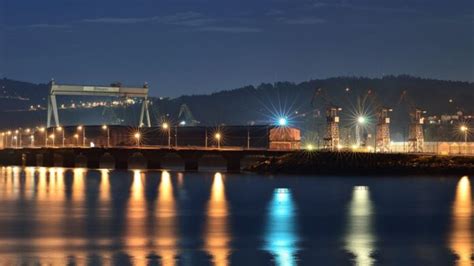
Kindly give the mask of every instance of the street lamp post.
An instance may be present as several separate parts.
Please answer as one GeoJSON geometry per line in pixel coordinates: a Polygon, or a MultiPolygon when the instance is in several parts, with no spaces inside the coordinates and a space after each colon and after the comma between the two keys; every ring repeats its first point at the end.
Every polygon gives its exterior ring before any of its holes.
{"type": "Polygon", "coordinates": [[[178,127],[176,124],[175,129],[175,146],[177,149],[178,145],[178,127]]]}
{"type": "Polygon", "coordinates": [[[106,131],[107,135],[107,147],[110,147],[110,130],[108,126],[107,125],[103,125],[102,128],[102,129],[106,131]]]}
{"type": "Polygon", "coordinates": [[[167,123],[163,123],[162,126],[163,130],[166,130],[167,131],[168,143],[168,148],[171,148],[171,133],[170,129],[171,131],[169,124],[167,123]]]}
{"type": "Polygon", "coordinates": [[[15,137],[17,149],[18,148],[21,146],[22,146],[22,132],[21,130],[17,130],[15,131],[16,135],[15,137]]]}
{"type": "Polygon", "coordinates": [[[221,135],[219,132],[215,134],[215,139],[217,140],[218,148],[219,150],[220,148],[221,135]]]}
{"type": "Polygon", "coordinates": [[[55,147],[55,137],[54,133],[50,135],[50,137],[52,140],[52,147],[55,147]]]}
{"type": "Polygon", "coordinates": [[[79,135],[76,133],[74,136],[75,142],[77,147],[78,145],[79,147],[79,135]]]}
{"type": "Polygon", "coordinates": [[[466,126],[464,125],[460,127],[460,131],[464,134],[464,142],[467,143],[468,135],[469,128],[466,126]]]}
{"type": "Polygon", "coordinates": [[[134,134],[134,138],[136,139],[136,146],[138,147],[140,146],[140,142],[141,134],[138,132],[134,134]]]}
{"type": "Polygon", "coordinates": [[[18,136],[16,135],[12,138],[15,140],[15,145],[17,149],[18,147],[18,136]]]}
{"type": "Polygon", "coordinates": [[[87,146],[85,144],[86,137],[85,132],[85,127],[81,126],[78,126],[77,129],[77,131],[81,131],[82,133],[82,145],[83,147],[87,146]]]}
{"type": "Polygon", "coordinates": [[[45,146],[47,146],[47,134],[45,133],[46,129],[43,127],[39,127],[39,132],[42,134],[44,134],[45,146]]]}
{"type": "MultiPolygon", "coordinates": [[[[7,132],[7,136],[11,136],[10,137],[10,143],[9,147],[12,147],[13,146],[12,141],[12,133],[13,132],[9,131],[7,132]]],[[[8,137],[6,138],[6,142],[8,142],[8,137]]]]}
{"type": "Polygon", "coordinates": [[[357,146],[361,146],[361,127],[365,124],[366,120],[366,118],[362,116],[358,116],[360,117],[357,117],[356,130],[356,144],[357,146]]]}
{"type": "Polygon", "coordinates": [[[62,133],[62,147],[66,146],[65,145],[65,133],[63,127],[58,127],[57,130],[58,131],[62,133]]]}

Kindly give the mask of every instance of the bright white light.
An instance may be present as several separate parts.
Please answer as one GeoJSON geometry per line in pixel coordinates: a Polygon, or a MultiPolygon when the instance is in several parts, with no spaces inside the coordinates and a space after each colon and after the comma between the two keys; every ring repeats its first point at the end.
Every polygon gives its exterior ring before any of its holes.
{"type": "Polygon", "coordinates": [[[311,144],[308,144],[306,147],[307,150],[312,151],[314,148],[315,147],[311,144]]]}
{"type": "Polygon", "coordinates": [[[278,123],[280,126],[286,126],[287,124],[287,119],[285,118],[279,118],[278,123]]]}
{"type": "Polygon", "coordinates": [[[360,116],[357,118],[357,122],[360,124],[364,124],[366,122],[366,118],[362,116],[360,116]]]}
{"type": "Polygon", "coordinates": [[[187,125],[186,124],[186,120],[185,122],[184,120],[179,123],[181,126],[187,125]]]}

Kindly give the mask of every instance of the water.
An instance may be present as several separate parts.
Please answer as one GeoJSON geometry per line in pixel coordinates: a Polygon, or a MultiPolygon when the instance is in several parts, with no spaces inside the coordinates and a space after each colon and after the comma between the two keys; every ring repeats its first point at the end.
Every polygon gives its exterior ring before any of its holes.
{"type": "Polygon", "coordinates": [[[339,177],[258,176],[246,174],[158,172],[92,170],[78,169],[2,167],[0,171],[0,265],[23,264],[72,265],[285,265],[472,265],[474,226],[471,180],[467,177],[339,177]]]}

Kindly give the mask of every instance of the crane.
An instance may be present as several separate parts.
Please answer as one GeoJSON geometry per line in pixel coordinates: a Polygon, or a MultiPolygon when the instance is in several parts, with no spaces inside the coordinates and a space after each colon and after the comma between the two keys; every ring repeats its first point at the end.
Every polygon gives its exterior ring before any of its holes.
{"type": "Polygon", "coordinates": [[[340,119],[338,114],[342,109],[331,102],[328,97],[325,90],[317,88],[314,93],[311,102],[312,107],[320,114],[320,110],[315,108],[319,108],[316,104],[317,99],[321,99],[323,101],[323,105],[326,109],[326,130],[324,138],[323,137],[324,143],[324,148],[332,151],[336,150],[340,147],[339,124],[340,119]]]}
{"type": "Polygon", "coordinates": [[[423,152],[424,146],[424,133],[423,129],[424,119],[423,114],[427,113],[420,108],[416,106],[414,102],[408,95],[407,91],[405,90],[401,94],[400,102],[403,101],[408,105],[410,120],[408,136],[408,152],[423,152]]]}
{"type": "Polygon", "coordinates": [[[382,105],[378,98],[376,94],[373,90],[369,90],[367,94],[372,103],[374,110],[375,108],[376,115],[377,121],[376,119],[375,140],[375,146],[373,150],[383,152],[390,152],[390,114],[393,110],[392,108],[382,105]]]}

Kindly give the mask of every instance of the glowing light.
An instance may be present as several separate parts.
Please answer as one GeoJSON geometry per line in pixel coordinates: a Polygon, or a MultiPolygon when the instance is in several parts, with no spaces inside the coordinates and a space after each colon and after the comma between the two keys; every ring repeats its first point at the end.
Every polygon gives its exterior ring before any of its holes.
{"type": "Polygon", "coordinates": [[[346,245],[346,249],[350,252],[355,255],[355,265],[373,265],[373,259],[370,255],[373,253],[374,247],[375,237],[372,231],[373,226],[372,223],[373,207],[370,198],[369,188],[364,186],[355,186],[353,189],[352,199],[348,211],[348,217],[347,234],[345,238],[346,245]]]}
{"type": "Polygon", "coordinates": [[[62,127],[57,127],[57,131],[61,132],[63,129],[62,127]]]}
{"type": "Polygon", "coordinates": [[[314,150],[314,146],[312,144],[308,144],[306,147],[307,150],[310,151],[314,150]]]}
{"type": "Polygon", "coordinates": [[[185,126],[186,125],[186,121],[182,120],[184,121],[182,121],[179,123],[181,126],[185,126]]]}
{"type": "Polygon", "coordinates": [[[464,125],[460,127],[460,131],[465,132],[469,131],[468,130],[468,127],[464,125]]]}
{"type": "Polygon", "coordinates": [[[289,189],[285,188],[279,188],[274,190],[273,197],[269,207],[266,225],[265,244],[263,249],[269,252],[274,256],[276,265],[280,265],[289,266],[296,265],[296,259],[295,255],[298,251],[297,244],[298,241],[295,217],[295,206],[289,189]]]}
{"type": "Polygon", "coordinates": [[[167,123],[163,123],[162,126],[163,129],[168,129],[169,128],[169,124],[167,123]]]}
{"type": "Polygon", "coordinates": [[[83,128],[83,126],[79,126],[78,125],[77,130],[81,131],[83,128]]]}
{"type": "Polygon", "coordinates": [[[338,144],[337,147],[338,150],[340,150],[344,147],[340,144],[338,144]]]}
{"type": "Polygon", "coordinates": [[[360,116],[357,118],[357,122],[360,124],[364,124],[366,122],[366,118],[364,116],[360,116]]]}
{"type": "Polygon", "coordinates": [[[175,257],[177,253],[177,245],[178,239],[175,225],[177,221],[176,218],[176,204],[173,193],[173,186],[171,177],[168,171],[163,171],[161,175],[161,180],[159,186],[159,190],[157,204],[157,211],[158,223],[156,235],[150,235],[150,239],[154,242],[156,241],[158,254],[162,259],[162,265],[176,265],[175,261],[175,257]]]}
{"type": "Polygon", "coordinates": [[[223,178],[220,173],[215,173],[211,189],[211,195],[207,209],[207,215],[204,240],[205,242],[204,248],[212,257],[213,265],[222,266],[228,265],[228,261],[229,249],[228,244],[230,240],[228,224],[228,206],[225,194],[225,188],[223,178]]]}
{"type": "Polygon", "coordinates": [[[134,134],[134,138],[138,140],[140,139],[141,135],[141,134],[137,132],[137,133],[134,134]]]}
{"type": "Polygon", "coordinates": [[[220,133],[216,133],[215,136],[216,139],[219,140],[221,139],[221,134],[220,133]]]}
{"type": "Polygon", "coordinates": [[[471,220],[473,213],[473,205],[470,182],[468,177],[464,175],[458,182],[456,190],[456,194],[453,206],[452,221],[452,225],[450,239],[450,248],[458,255],[459,259],[457,265],[463,266],[472,265],[471,256],[473,249],[473,245],[471,241],[473,237],[473,230],[471,220]]]}
{"type": "Polygon", "coordinates": [[[288,122],[287,119],[282,117],[283,118],[279,118],[278,121],[278,125],[281,126],[286,126],[288,122]]]}
{"type": "Polygon", "coordinates": [[[108,126],[107,125],[103,125],[102,128],[103,130],[107,130],[108,126]]]}

